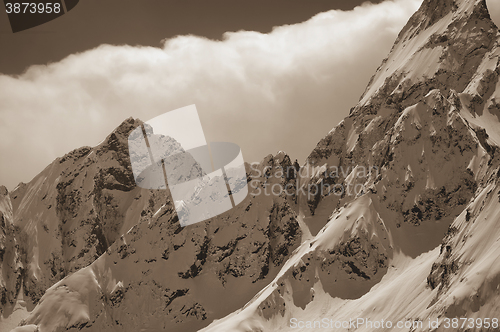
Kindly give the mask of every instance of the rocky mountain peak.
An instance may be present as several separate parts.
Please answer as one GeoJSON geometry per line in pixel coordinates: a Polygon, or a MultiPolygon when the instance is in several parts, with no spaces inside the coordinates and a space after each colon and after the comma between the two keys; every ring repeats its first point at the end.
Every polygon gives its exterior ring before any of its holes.
{"type": "Polygon", "coordinates": [[[439,89],[445,97],[449,97],[450,91],[463,92],[471,80],[487,53],[491,52],[500,36],[499,30],[491,20],[485,1],[481,0],[468,1],[460,0],[425,0],[418,11],[413,15],[400,33],[388,57],[382,63],[368,85],[358,104],[351,113],[361,112],[365,114],[374,114],[377,109],[387,109],[389,114],[394,110],[401,111],[419,100],[433,89],[439,89]]]}
{"type": "Polygon", "coordinates": [[[436,23],[440,20],[448,15],[454,20],[472,19],[491,20],[486,4],[485,0],[475,0],[471,1],[467,0],[425,0],[418,11],[412,16],[407,25],[400,33],[403,34],[412,27],[417,27],[421,30],[424,30],[436,23]]]}
{"type": "Polygon", "coordinates": [[[1,196],[5,196],[8,195],[8,191],[6,187],[4,186],[0,186],[0,194],[1,196]]]}
{"type": "Polygon", "coordinates": [[[128,136],[132,131],[143,123],[141,120],[130,117],[123,121],[118,127],[113,130],[99,146],[100,150],[113,150],[118,152],[123,150],[123,152],[128,151],[128,136]]]}

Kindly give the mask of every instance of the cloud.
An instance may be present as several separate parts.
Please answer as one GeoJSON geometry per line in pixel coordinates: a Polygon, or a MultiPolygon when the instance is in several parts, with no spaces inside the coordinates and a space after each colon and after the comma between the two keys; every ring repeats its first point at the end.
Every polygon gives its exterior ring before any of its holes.
{"type": "Polygon", "coordinates": [[[302,161],[320,139],[343,118],[356,103],[375,70],[389,51],[398,33],[422,0],[394,0],[375,5],[365,4],[349,12],[331,11],[319,14],[304,23],[277,27],[267,34],[245,31],[226,33],[222,42],[193,36],[180,36],[164,41],[162,48],[103,45],[83,53],[71,55],[56,63],[32,66],[22,75],[15,77],[0,75],[0,182],[12,189],[20,181],[27,182],[57,157],[83,145],[96,145],[128,116],[146,120],[168,111],[191,104],[196,103],[208,141],[229,141],[241,145],[246,162],[259,161],[267,154],[283,150],[302,161]]]}
{"type": "Polygon", "coordinates": [[[493,21],[497,26],[498,27],[500,27],[500,1],[496,0],[486,0],[487,6],[490,13],[490,15],[493,21]]]}

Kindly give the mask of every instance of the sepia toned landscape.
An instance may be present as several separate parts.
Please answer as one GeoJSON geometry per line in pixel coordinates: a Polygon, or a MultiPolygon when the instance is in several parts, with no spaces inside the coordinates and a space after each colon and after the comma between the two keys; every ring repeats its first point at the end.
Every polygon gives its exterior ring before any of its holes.
{"type": "MultiPolygon", "coordinates": [[[[500,31],[493,21],[485,0],[424,0],[399,33],[386,59],[381,63],[349,114],[322,137],[303,162],[281,150],[263,157],[258,163],[244,157],[249,195],[235,207],[215,217],[182,228],[174,201],[167,190],[139,188],[131,164],[129,136],[149,119],[126,116],[98,145],[80,147],[54,160],[30,181],[10,190],[0,186],[0,331],[26,332],[87,331],[260,332],[291,331],[497,331],[500,327],[500,152],[500,31]]],[[[223,199],[212,195],[209,182],[200,182],[196,190],[199,201],[223,199]]],[[[161,136],[156,144],[166,151],[181,150],[179,143],[161,136]]],[[[299,138],[310,134],[304,129],[293,133],[299,138]]],[[[306,110],[297,117],[310,117],[306,110]]]]}

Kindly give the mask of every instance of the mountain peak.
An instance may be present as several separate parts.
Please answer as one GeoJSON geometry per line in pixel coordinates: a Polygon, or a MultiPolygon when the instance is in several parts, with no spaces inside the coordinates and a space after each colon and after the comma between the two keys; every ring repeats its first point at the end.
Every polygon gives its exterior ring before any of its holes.
{"type": "Polygon", "coordinates": [[[108,135],[108,136],[104,142],[105,142],[109,141],[111,137],[112,138],[117,136],[121,138],[128,139],[128,136],[132,131],[143,123],[144,122],[139,119],[135,119],[132,117],[128,117],[130,118],[125,119],[119,126],[114,129],[110,135],[108,135]]]}
{"type": "Polygon", "coordinates": [[[495,43],[500,37],[498,29],[491,19],[486,4],[485,0],[424,0],[420,8],[410,19],[399,35],[388,57],[383,62],[371,80],[357,107],[352,112],[371,113],[383,105],[393,109],[402,109],[413,104],[431,90],[436,88],[442,90],[443,95],[447,95],[451,90],[463,92],[471,80],[486,53],[490,52],[495,43]],[[460,77],[455,74],[461,72],[460,77]]]}
{"type": "MultiPolygon", "coordinates": [[[[441,21],[440,28],[443,33],[449,25],[454,22],[461,22],[466,23],[472,20],[479,20],[490,25],[494,25],[491,19],[485,0],[424,0],[418,11],[411,17],[406,25],[400,33],[396,41],[396,45],[402,40],[412,39],[417,36],[421,32],[426,30],[441,21]]],[[[438,33],[439,31],[434,31],[438,33]]]]}
{"type": "Polygon", "coordinates": [[[471,17],[483,19],[490,19],[485,0],[425,0],[422,4],[420,9],[414,15],[424,19],[423,22],[429,26],[435,23],[442,18],[449,14],[452,14],[454,19],[457,19],[465,17],[471,17]]]}

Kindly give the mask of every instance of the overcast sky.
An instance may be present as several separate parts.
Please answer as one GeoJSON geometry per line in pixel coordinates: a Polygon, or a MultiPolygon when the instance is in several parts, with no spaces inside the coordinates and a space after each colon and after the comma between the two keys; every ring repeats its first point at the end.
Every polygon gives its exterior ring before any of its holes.
{"type": "Polygon", "coordinates": [[[301,162],[323,136],[348,114],[350,108],[355,105],[375,70],[389,51],[399,31],[420,4],[422,0],[397,0],[354,7],[355,1],[190,1],[168,1],[84,0],[67,15],[34,29],[12,34],[5,17],[0,14],[0,106],[0,183],[11,189],[21,181],[27,182],[57,157],[83,145],[96,145],[127,117],[148,120],[165,112],[196,103],[208,141],[227,141],[240,144],[246,162],[259,161],[267,154],[283,150],[301,162]],[[112,4],[122,4],[113,15],[112,4]],[[230,2],[246,5],[242,9],[230,2]]]}

